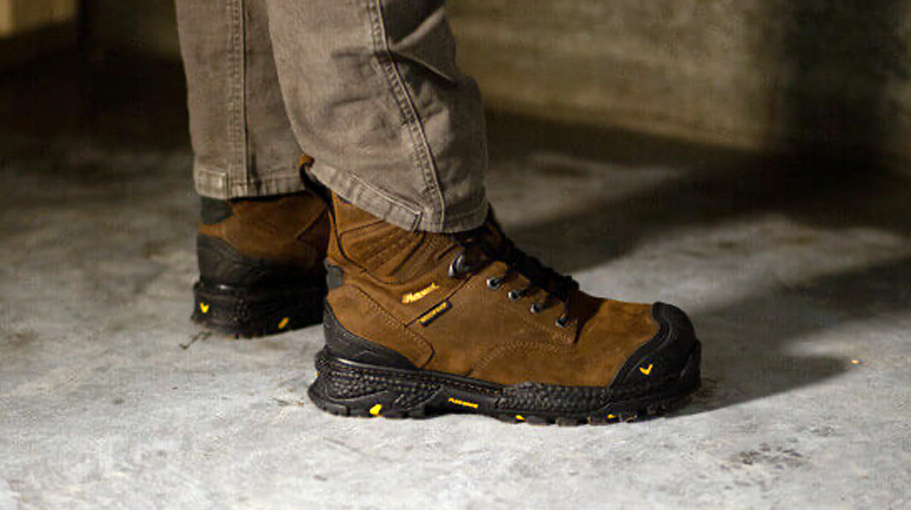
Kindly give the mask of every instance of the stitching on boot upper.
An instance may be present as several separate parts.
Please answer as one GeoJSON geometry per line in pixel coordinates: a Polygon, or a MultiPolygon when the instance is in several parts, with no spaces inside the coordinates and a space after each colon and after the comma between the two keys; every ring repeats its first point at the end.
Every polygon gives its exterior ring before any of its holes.
{"type": "Polygon", "coordinates": [[[483,355],[469,372],[468,375],[474,374],[485,369],[496,360],[511,352],[530,349],[535,350],[548,351],[557,354],[571,354],[572,350],[571,346],[562,346],[551,344],[524,342],[511,342],[494,346],[487,354],[483,355]]]}
{"type": "Polygon", "coordinates": [[[422,368],[433,357],[434,351],[433,346],[421,336],[408,328],[380,305],[362,290],[352,285],[344,285],[353,291],[359,296],[364,298],[369,306],[388,324],[396,329],[400,329],[404,332],[404,336],[417,346],[427,359],[420,363],[414,363],[422,368]]]}

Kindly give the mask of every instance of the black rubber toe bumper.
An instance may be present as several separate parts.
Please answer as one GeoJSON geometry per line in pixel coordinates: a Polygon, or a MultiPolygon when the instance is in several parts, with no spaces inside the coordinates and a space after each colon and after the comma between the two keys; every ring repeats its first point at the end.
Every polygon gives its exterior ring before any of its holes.
{"type": "Polygon", "coordinates": [[[643,385],[651,382],[658,384],[671,377],[676,377],[687,367],[693,365],[691,358],[700,355],[700,343],[696,337],[692,323],[686,313],[671,304],[655,303],[652,309],[652,316],[659,326],[659,330],[653,339],[639,348],[628,360],[615,377],[610,387],[614,389],[643,385]]]}

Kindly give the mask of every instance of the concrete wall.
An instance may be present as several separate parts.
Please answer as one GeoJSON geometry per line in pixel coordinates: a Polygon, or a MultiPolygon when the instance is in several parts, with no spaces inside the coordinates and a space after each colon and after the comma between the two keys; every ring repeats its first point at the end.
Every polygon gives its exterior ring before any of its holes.
{"type": "MultiPolygon", "coordinates": [[[[911,62],[908,49],[911,0],[628,0],[450,0],[450,11],[464,69],[477,77],[489,105],[528,114],[630,129],[722,145],[764,150],[819,143],[910,156],[911,62]]],[[[155,53],[177,55],[171,2],[124,2],[117,0],[90,0],[97,36],[102,43],[138,47],[146,40],[155,53]]]]}
{"type": "Polygon", "coordinates": [[[78,15],[78,0],[0,0],[0,70],[21,64],[51,53],[74,49],[77,45],[78,37],[77,23],[78,15]]]}
{"type": "Polygon", "coordinates": [[[76,0],[0,0],[0,38],[10,37],[52,25],[57,25],[71,22],[76,19],[78,5],[76,0]]]}
{"type": "Polygon", "coordinates": [[[160,57],[179,58],[179,49],[176,28],[174,0],[85,0],[90,36],[94,43],[102,46],[131,51],[141,51],[160,57]]]}
{"type": "Polygon", "coordinates": [[[678,137],[752,148],[781,148],[793,142],[831,142],[843,147],[855,145],[911,156],[911,126],[908,119],[911,106],[911,82],[909,78],[909,0],[655,0],[456,0],[450,4],[465,67],[478,76],[489,102],[512,109],[603,124],[611,124],[678,137]]]}

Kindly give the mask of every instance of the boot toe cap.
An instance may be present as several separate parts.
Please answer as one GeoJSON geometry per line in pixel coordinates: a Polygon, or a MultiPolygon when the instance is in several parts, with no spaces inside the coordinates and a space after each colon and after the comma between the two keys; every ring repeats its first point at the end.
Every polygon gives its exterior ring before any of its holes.
{"type": "Polygon", "coordinates": [[[657,384],[683,372],[691,356],[698,347],[699,342],[696,337],[693,325],[687,314],[675,306],[663,303],[656,303],[652,306],[651,313],[653,318],[659,326],[659,330],[652,339],[637,349],[627,360],[618,372],[610,386],[613,389],[632,386],[639,386],[653,382],[657,384]]]}

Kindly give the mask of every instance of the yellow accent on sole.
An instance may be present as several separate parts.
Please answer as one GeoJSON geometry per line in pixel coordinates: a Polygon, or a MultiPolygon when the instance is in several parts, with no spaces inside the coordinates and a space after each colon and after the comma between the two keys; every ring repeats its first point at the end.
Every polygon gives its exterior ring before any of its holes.
{"type": "Polygon", "coordinates": [[[376,405],[372,407],[369,411],[370,414],[374,416],[379,416],[382,408],[382,404],[376,404],[376,405]]]}
{"type": "Polygon", "coordinates": [[[617,417],[613,414],[608,414],[607,417],[607,419],[613,419],[617,417]]]}
{"type": "Polygon", "coordinates": [[[524,416],[520,415],[515,415],[515,418],[519,421],[525,421],[525,420],[524,416]]]}
{"type": "Polygon", "coordinates": [[[209,308],[209,306],[211,305],[200,302],[199,305],[200,309],[203,314],[205,314],[208,312],[209,308]]]}
{"type": "Polygon", "coordinates": [[[279,329],[283,329],[287,326],[289,322],[289,318],[287,317],[286,317],[282,319],[278,326],[279,329]]]}
{"type": "Polygon", "coordinates": [[[646,368],[639,367],[640,372],[644,374],[645,375],[649,375],[653,367],[653,364],[648,364],[650,365],[646,368]]]}

